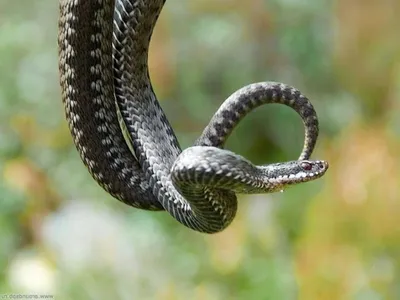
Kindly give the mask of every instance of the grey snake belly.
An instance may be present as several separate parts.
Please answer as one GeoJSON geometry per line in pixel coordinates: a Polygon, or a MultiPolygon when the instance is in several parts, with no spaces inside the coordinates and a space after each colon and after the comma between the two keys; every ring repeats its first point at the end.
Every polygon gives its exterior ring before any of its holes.
{"type": "Polygon", "coordinates": [[[60,82],[65,113],[74,142],[82,160],[95,180],[112,196],[133,207],[150,210],[166,210],[178,221],[191,229],[208,233],[219,232],[228,226],[234,218],[237,208],[236,193],[268,193],[281,190],[290,185],[310,181],[322,176],[328,168],[328,162],[309,159],[318,138],[318,119],[311,102],[296,89],[281,83],[269,82],[254,83],[239,89],[224,101],[193,146],[182,151],[172,128],[157,100],[149,78],[148,65],[148,51],[152,32],[165,1],[157,0],[60,0],[59,37],[58,36],[60,82]],[[232,131],[244,116],[257,107],[269,103],[281,103],[294,109],[302,118],[305,128],[305,141],[299,160],[256,166],[243,157],[223,148],[226,140],[232,131]],[[121,124],[125,127],[128,137],[124,136],[121,124]]]}

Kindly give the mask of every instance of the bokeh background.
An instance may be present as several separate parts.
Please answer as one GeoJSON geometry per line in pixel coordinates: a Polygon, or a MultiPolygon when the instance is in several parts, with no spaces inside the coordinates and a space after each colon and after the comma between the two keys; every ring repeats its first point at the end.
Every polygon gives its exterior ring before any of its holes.
{"type": "MultiPolygon", "coordinates": [[[[93,181],[80,160],[66,125],[59,89],[56,39],[57,35],[58,0],[29,1],[0,0],[0,293],[39,293],[56,295],[58,299],[358,299],[366,300],[400,299],[400,2],[396,0],[316,0],[300,1],[278,0],[197,0],[190,1],[168,0],[155,32],[151,47],[150,68],[155,90],[184,148],[190,146],[219,106],[232,92],[249,83],[269,80],[285,82],[298,88],[311,99],[319,115],[321,126],[320,139],[313,157],[329,160],[331,168],[322,179],[288,189],[283,193],[240,197],[239,212],[232,225],[222,233],[210,236],[190,231],[176,222],[166,213],[153,213],[132,209],[109,196],[93,181]]],[[[227,147],[257,163],[293,160],[299,155],[304,140],[301,119],[285,106],[269,105],[258,109],[246,118],[230,138],[227,147]]]]}

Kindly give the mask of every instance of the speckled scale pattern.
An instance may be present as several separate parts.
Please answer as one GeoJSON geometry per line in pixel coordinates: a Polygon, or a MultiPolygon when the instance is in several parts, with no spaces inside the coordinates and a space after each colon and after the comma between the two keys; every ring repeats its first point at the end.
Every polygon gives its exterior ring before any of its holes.
{"type": "Polygon", "coordinates": [[[133,141],[133,147],[148,181],[153,188],[153,192],[168,212],[181,223],[203,231],[220,231],[229,224],[236,212],[236,195],[230,191],[217,191],[218,195],[226,195],[217,199],[206,199],[207,195],[211,195],[211,191],[205,191],[204,187],[192,192],[198,197],[192,197],[190,203],[177,191],[170,179],[170,169],[181,151],[178,141],[153,91],[148,74],[147,55],[152,30],[165,1],[119,1],[117,3],[114,21],[114,73],[116,98],[125,123],[133,141]],[[224,217],[227,219],[225,224],[220,222],[224,217]],[[213,229],[213,223],[217,226],[213,229]]]}
{"type": "Polygon", "coordinates": [[[223,147],[227,139],[237,124],[250,112],[261,105],[271,103],[280,103],[292,108],[300,115],[303,121],[305,130],[305,140],[303,150],[298,160],[309,159],[317,141],[319,130],[318,118],[311,102],[295,88],[281,83],[273,82],[261,82],[247,85],[234,93],[223,103],[210,121],[208,125],[204,130],[200,138],[196,141],[196,145],[223,147]]]}
{"type": "Polygon", "coordinates": [[[112,66],[112,28],[108,25],[112,23],[114,1],[108,0],[60,0],[59,39],[59,59],[60,81],[66,116],[73,139],[84,163],[88,168],[94,179],[110,194],[127,204],[148,209],[159,210],[163,208],[151,192],[147,181],[140,175],[141,169],[126,143],[119,126],[115,106],[112,66]]]}
{"type": "Polygon", "coordinates": [[[313,180],[322,176],[329,167],[324,161],[305,161],[312,153],[318,134],[318,120],[310,101],[294,88],[279,83],[263,82],[249,85],[233,93],[221,106],[194,145],[182,152],[177,139],[155,95],[149,77],[147,60],[149,44],[152,32],[165,0],[117,0],[114,11],[114,2],[109,0],[72,0],[60,2],[59,54],[60,60],[60,79],[67,118],[75,143],[83,161],[95,179],[111,194],[120,200],[135,207],[152,210],[165,209],[178,221],[194,230],[210,233],[221,231],[229,225],[235,216],[237,208],[236,193],[270,193],[290,185],[313,180]],[[229,151],[222,149],[226,140],[239,121],[254,108],[267,103],[281,103],[293,108],[302,117],[306,132],[304,147],[299,160],[262,166],[255,166],[244,158],[229,151]],[[119,121],[123,123],[129,135],[129,139],[124,139],[119,121]],[[128,145],[130,140],[134,154],[130,151],[128,145]],[[121,113],[118,121],[117,112],[121,113]]]}

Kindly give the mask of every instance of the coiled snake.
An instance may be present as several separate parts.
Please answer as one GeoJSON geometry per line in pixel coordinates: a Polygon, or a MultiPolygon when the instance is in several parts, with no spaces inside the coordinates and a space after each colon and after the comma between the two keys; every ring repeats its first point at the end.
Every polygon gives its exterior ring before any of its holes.
{"type": "Polygon", "coordinates": [[[166,210],[177,220],[191,229],[208,233],[219,232],[228,226],[234,218],[237,208],[236,193],[268,193],[281,190],[287,186],[316,179],[322,176],[328,168],[327,162],[308,160],[314,148],[318,134],[318,120],[312,104],[296,89],[280,83],[266,82],[251,84],[235,92],[223,103],[193,146],[182,152],[174,132],[158,102],[149,79],[147,60],[150,40],[152,32],[165,0],[113,0],[60,0],[59,38],[59,66],[62,97],[70,130],[81,158],[95,180],[111,195],[130,206],[150,210],[166,210]],[[259,166],[254,165],[246,159],[223,148],[225,141],[239,121],[249,112],[259,106],[268,103],[282,103],[294,109],[301,117],[305,126],[305,141],[300,160],[259,166]],[[130,138],[125,138],[120,125],[122,119],[130,138]],[[134,152],[128,146],[129,139],[134,152]]]}

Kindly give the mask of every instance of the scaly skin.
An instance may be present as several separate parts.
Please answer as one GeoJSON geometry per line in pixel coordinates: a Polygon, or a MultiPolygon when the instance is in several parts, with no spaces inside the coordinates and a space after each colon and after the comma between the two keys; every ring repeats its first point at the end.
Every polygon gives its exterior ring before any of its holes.
{"type": "Polygon", "coordinates": [[[60,0],[59,50],[60,83],[68,122],[74,141],[83,161],[96,181],[107,191],[119,200],[136,207],[151,210],[165,209],[177,220],[191,229],[208,233],[219,232],[229,225],[235,216],[237,208],[236,193],[271,193],[291,185],[313,180],[322,176],[329,166],[326,162],[308,160],[314,148],[318,135],[318,120],[311,102],[295,89],[280,83],[264,82],[249,85],[232,94],[220,107],[193,147],[182,152],[175,135],[153,91],[149,77],[147,64],[149,43],[155,25],[165,1],[161,0],[118,0],[114,9],[114,0],[60,0]],[[307,133],[300,160],[262,166],[255,166],[245,158],[223,149],[224,143],[234,128],[243,117],[258,106],[269,103],[282,103],[294,109],[302,118],[307,133]],[[121,117],[127,129],[134,153],[130,152],[121,130],[114,100],[116,100],[121,117]]]}

